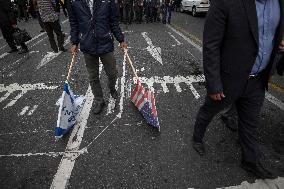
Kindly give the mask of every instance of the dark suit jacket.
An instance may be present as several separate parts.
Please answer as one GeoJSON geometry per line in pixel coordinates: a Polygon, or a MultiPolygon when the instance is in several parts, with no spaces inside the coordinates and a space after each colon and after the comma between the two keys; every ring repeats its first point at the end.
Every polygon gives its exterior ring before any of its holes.
{"type": "MultiPolygon", "coordinates": [[[[259,42],[258,37],[258,23],[256,9],[255,0],[212,0],[210,9],[208,13],[204,28],[203,45],[203,50],[204,72],[206,80],[207,94],[213,94],[223,92],[226,96],[235,97],[242,92],[246,84],[258,53],[259,42]]],[[[270,74],[275,68],[275,60],[277,49],[282,39],[284,32],[284,0],[279,0],[281,12],[281,20],[275,35],[275,45],[269,64],[263,72],[262,78],[267,87],[270,74]]]]}

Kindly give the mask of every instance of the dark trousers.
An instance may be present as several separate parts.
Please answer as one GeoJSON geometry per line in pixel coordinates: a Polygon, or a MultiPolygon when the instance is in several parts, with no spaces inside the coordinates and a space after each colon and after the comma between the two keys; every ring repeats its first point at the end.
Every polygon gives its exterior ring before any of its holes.
{"type": "Polygon", "coordinates": [[[59,47],[59,50],[65,48],[63,47],[64,41],[64,36],[61,29],[61,26],[58,19],[57,21],[53,22],[44,22],[44,28],[47,33],[51,47],[53,50],[53,51],[57,52],[59,47]],[[57,45],[54,38],[54,32],[57,36],[58,47],[57,45]]]}
{"type": "Polygon", "coordinates": [[[153,8],[153,21],[156,22],[158,21],[158,8],[153,8]]]}
{"type": "Polygon", "coordinates": [[[125,20],[123,19],[124,13],[124,9],[125,8],[121,7],[119,9],[119,14],[120,22],[123,22],[125,20]]]}
{"type": "Polygon", "coordinates": [[[136,9],[136,18],[138,23],[142,23],[143,11],[143,6],[137,6],[136,9]]]}
{"type": "Polygon", "coordinates": [[[258,78],[248,79],[246,86],[241,95],[235,99],[231,99],[227,97],[221,101],[214,101],[207,96],[203,105],[200,109],[198,113],[194,127],[194,132],[193,136],[195,141],[201,142],[203,140],[207,127],[215,115],[224,109],[235,103],[238,115],[238,128],[240,143],[242,150],[242,160],[249,162],[254,163],[258,162],[260,157],[260,153],[257,141],[257,129],[259,125],[259,116],[261,108],[262,107],[265,95],[265,87],[260,77],[258,78]]]}
{"type": "Polygon", "coordinates": [[[89,80],[92,91],[94,95],[95,99],[103,99],[103,94],[100,82],[99,71],[99,63],[100,65],[99,59],[101,59],[101,61],[104,67],[105,72],[108,77],[109,83],[108,81],[108,86],[110,90],[110,91],[115,90],[116,81],[117,79],[117,75],[116,62],[114,57],[113,52],[112,52],[101,55],[95,55],[84,53],[85,60],[86,66],[88,73],[89,80]]]}
{"type": "MultiPolygon", "coordinates": [[[[17,47],[15,43],[13,35],[14,31],[14,28],[13,27],[9,25],[6,25],[2,27],[1,25],[1,29],[3,37],[6,41],[10,48],[15,50],[16,48],[17,50],[17,47]]],[[[25,43],[22,43],[20,44],[23,49],[28,50],[28,48],[25,43]]]]}
{"type": "Polygon", "coordinates": [[[145,8],[146,20],[147,24],[148,22],[152,22],[153,20],[152,8],[153,9],[151,6],[146,6],[145,8]]]}
{"type": "Polygon", "coordinates": [[[44,28],[44,24],[40,16],[40,15],[39,11],[36,11],[37,18],[40,26],[43,30],[44,28]]]}
{"type": "Polygon", "coordinates": [[[131,24],[133,16],[133,8],[132,4],[125,4],[125,8],[124,6],[125,10],[125,22],[131,24]]]}

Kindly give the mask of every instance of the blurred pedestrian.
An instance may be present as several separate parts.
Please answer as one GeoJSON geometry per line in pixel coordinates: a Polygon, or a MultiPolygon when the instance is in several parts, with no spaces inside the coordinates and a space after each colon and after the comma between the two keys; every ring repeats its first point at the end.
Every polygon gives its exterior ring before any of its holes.
{"type": "MultiPolygon", "coordinates": [[[[3,36],[7,43],[11,49],[8,53],[18,52],[18,49],[15,43],[15,41],[13,35],[14,32],[17,27],[17,21],[13,11],[13,6],[11,2],[11,0],[0,0],[0,28],[3,36]]],[[[20,44],[22,48],[19,54],[27,53],[28,52],[28,48],[25,43],[22,43],[20,44]]]]}
{"type": "Polygon", "coordinates": [[[28,10],[27,5],[28,7],[28,1],[26,0],[19,0],[17,1],[18,7],[18,13],[19,19],[21,19],[23,15],[25,21],[28,21],[28,10]]]}
{"type": "Polygon", "coordinates": [[[136,20],[138,24],[141,24],[143,21],[143,0],[135,0],[135,7],[136,15],[135,13],[136,17],[136,20]]]}
{"type": "Polygon", "coordinates": [[[264,100],[269,78],[274,70],[274,60],[277,55],[284,32],[284,0],[250,0],[240,1],[212,0],[204,28],[203,45],[203,59],[204,73],[206,81],[207,95],[204,103],[198,113],[194,127],[193,142],[193,148],[201,155],[205,155],[205,150],[203,140],[207,127],[215,115],[225,108],[235,104],[238,114],[238,123],[239,139],[242,151],[242,156],[241,167],[247,171],[252,173],[259,178],[274,178],[273,174],[264,168],[260,161],[260,151],[257,140],[257,129],[259,125],[259,115],[264,100]],[[237,7],[239,8],[233,9],[227,7],[237,7]]]}
{"type": "Polygon", "coordinates": [[[124,21],[124,0],[118,0],[119,10],[119,20],[122,24],[124,21]]]}
{"type": "Polygon", "coordinates": [[[37,16],[38,21],[41,28],[40,32],[44,32],[45,31],[43,22],[40,15],[38,6],[37,1],[38,0],[33,0],[33,4],[35,11],[35,12],[37,16]]]}
{"type": "Polygon", "coordinates": [[[40,16],[43,22],[45,31],[46,31],[48,36],[51,47],[53,51],[53,52],[58,53],[58,51],[62,51],[65,52],[66,50],[63,45],[64,45],[64,35],[61,29],[61,26],[59,22],[59,18],[60,6],[59,2],[56,0],[37,0],[37,4],[39,9],[40,16]],[[56,44],[54,36],[54,32],[57,36],[57,44],[56,44]]]}
{"type": "Polygon", "coordinates": [[[160,0],[153,0],[153,11],[152,9],[153,13],[153,21],[156,22],[158,21],[158,10],[160,6],[160,0]]]}
{"type": "Polygon", "coordinates": [[[67,7],[65,3],[65,0],[59,0],[59,2],[62,8],[63,14],[66,16],[64,17],[68,17],[67,7]]]}
{"type": "Polygon", "coordinates": [[[162,23],[165,24],[170,24],[171,22],[171,0],[164,0],[164,4],[163,2],[161,9],[162,13],[162,23]]]}
{"type": "Polygon", "coordinates": [[[144,0],[144,6],[146,17],[146,23],[151,22],[152,24],[153,20],[153,1],[155,0],[144,0]]]}
{"type": "Polygon", "coordinates": [[[134,0],[124,0],[124,4],[125,16],[125,24],[130,24],[132,23],[133,15],[133,10],[134,0]]]}
{"type": "Polygon", "coordinates": [[[115,88],[117,77],[116,63],[113,51],[114,49],[113,35],[119,43],[121,48],[127,48],[127,45],[124,41],[124,36],[119,26],[117,11],[117,7],[114,0],[99,3],[91,0],[86,3],[86,1],[78,1],[68,0],[67,7],[68,7],[69,19],[71,30],[71,51],[73,54],[78,52],[79,46],[80,44],[80,50],[84,53],[85,61],[89,77],[90,84],[94,97],[93,111],[96,115],[100,113],[105,105],[103,94],[100,82],[99,71],[99,58],[103,65],[109,81],[108,86],[112,97],[116,99],[119,97],[115,88]]]}

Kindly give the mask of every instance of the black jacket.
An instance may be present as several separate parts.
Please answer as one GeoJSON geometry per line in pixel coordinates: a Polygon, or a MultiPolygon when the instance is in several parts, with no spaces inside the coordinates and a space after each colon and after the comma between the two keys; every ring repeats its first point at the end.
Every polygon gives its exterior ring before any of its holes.
{"type": "Polygon", "coordinates": [[[16,24],[16,20],[13,12],[12,5],[11,1],[9,0],[0,0],[0,28],[5,26],[8,25],[16,24]]]}
{"type": "Polygon", "coordinates": [[[80,44],[80,48],[82,52],[96,55],[103,54],[114,51],[114,40],[113,35],[120,42],[124,42],[124,36],[119,26],[117,14],[117,7],[114,0],[94,0],[93,17],[86,1],[87,0],[68,0],[67,4],[69,15],[69,20],[71,28],[71,42],[74,44],[80,44]]]}
{"type": "MultiPolygon", "coordinates": [[[[248,78],[257,57],[259,44],[258,39],[258,25],[255,0],[212,0],[211,4],[204,27],[203,46],[203,55],[204,73],[206,80],[206,85],[208,94],[214,94],[224,92],[225,95],[233,97],[243,91],[248,78]]],[[[275,46],[268,65],[263,72],[263,81],[267,87],[270,74],[275,70],[275,60],[277,49],[282,39],[284,32],[284,0],[279,0],[281,12],[281,20],[275,35],[275,46]]]]}

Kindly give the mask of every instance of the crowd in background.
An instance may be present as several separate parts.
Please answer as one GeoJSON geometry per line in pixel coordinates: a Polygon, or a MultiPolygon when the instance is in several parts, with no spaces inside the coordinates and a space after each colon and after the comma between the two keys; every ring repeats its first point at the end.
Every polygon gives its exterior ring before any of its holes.
{"type": "Polygon", "coordinates": [[[140,24],[143,22],[143,17],[145,17],[145,19],[146,23],[153,22],[158,22],[162,21],[163,24],[167,24],[166,23],[170,24],[171,20],[171,11],[173,10],[177,10],[180,5],[181,1],[182,0],[177,0],[173,1],[169,0],[118,0],[118,13],[120,22],[127,24],[131,24],[133,22],[140,24]]]}

